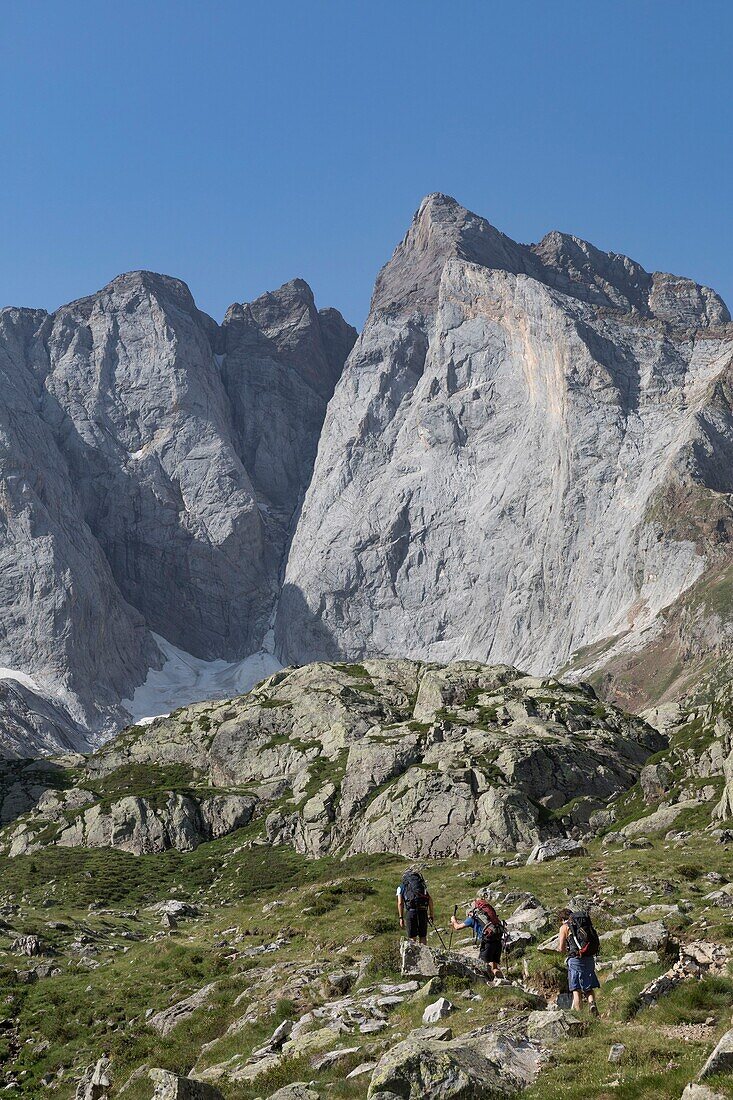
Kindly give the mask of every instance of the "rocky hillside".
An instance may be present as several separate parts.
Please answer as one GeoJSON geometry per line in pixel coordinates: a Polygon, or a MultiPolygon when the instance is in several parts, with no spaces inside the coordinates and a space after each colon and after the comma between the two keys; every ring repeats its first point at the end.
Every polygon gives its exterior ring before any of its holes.
{"type": "Polygon", "coordinates": [[[442,667],[407,661],[369,661],[361,665],[316,664],[275,674],[244,696],[220,703],[197,704],[147,726],[129,729],[92,755],[5,765],[1,820],[14,823],[4,833],[5,850],[13,857],[48,847],[112,847],[138,854],[176,849],[182,852],[253,822],[267,844],[288,845],[309,856],[390,852],[410,857],[463,857],[478,852],[527,851],[546,838],[566,838],[572,851],[578,838],[606,821],[607,803],[633,786],[647,757],[665,746],[665,738],[643,721],[600,702],[591,687],[524,676],[515,669],[460,662],[442,667]]]}
{"type": "MultiPolygon", "coordinates": [[[[678,798],[681,770],[670,786],[660,767],[697,759],[693,731],[679,732],[643,781],[614,801],[625,800],[610,831],[574,847],[548,848],[554,859],[528,859],[526,849],[422,862],[437,908],[428,951],[400,953],[394,893],[406,861],[374,851],[340,857],[299,855],[290,845],[266,841],[261,817],[193,848],[144,854],[52,844],[25,855],[0,854],[0,1086],[23,1100],[49,1096],[69,1100],[349,1100],[472,1100],[516,1096],[521,1100],[604,1100],[615,1095],[646,1100],[719,1100],[733,1096],[730,1074],[733,924],[733,859],[729,833],[703,828],[714,799],[692,805],[688,794],[672,825],[659,829],[659,783],[667,783],[666,801],[678,798]],[[556,909],[579,896],[590,902],[601,937],[599,1020],[568,1013],[564,962],[556,951],[556,909]],[[489,983],[469,939],[446,928],[455,905],[462,913],[477,895],[490,898],[509,928],[503,981],[489,983]],[[643,831],[624,833],[626,823],[643,817],[643,831]]],[[[114,753],[131,756],[133,735],[107,758],[92,756],[85,782],[102,807],[116,799],[114,753]]],[[[34,764],[36,782],[55,768],[60,790],[80,762],[68,759],[34,764]]],[[[593,736],[618,738],[619,716],[612,711],[593,736]]],[[[573,705],[573,693],[545,685],[557,708],[573,705]]],[[[203,735],[192,724],[179,734],[192,747],[203,735]]],[[[32,778],[16,763],[17,789],[27,788],[32,778]]],[[[533,697],[525,680],[522,696],[504,696],[503,706],[533,697]]],[[[284,701],[289,686],[282,682],[274,689],[284,701]]],[[[306,705],[299,719],[307,741],[306,705]]],[[[576,704],[593,698],[578,691],[576,704]]],[[[464,710],[456,698],[440,700],[464,710]]]]}
{"type": "Polygon", "coordinates": [[[542,675],[567,666],[602,683],[604,693],[635,707],[680,692],[729,641],[732,422],[730,381],[733,335],[729,312],[716,293],[680,277],[647,272],[635,262],[555,231],[532,247],[517,244],[443,194],[425,198],[405,238],[377,279],[369,316],[329,406],[314,472],[291,549],[276,625],[281,655],[286,662],[396,654],[430,660],[466,659],[512,663],[542,675]]]}

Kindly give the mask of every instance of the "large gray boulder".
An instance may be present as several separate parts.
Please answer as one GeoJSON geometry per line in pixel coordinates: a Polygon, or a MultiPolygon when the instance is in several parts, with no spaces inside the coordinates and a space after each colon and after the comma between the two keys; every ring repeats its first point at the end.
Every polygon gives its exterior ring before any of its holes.
{"type": "Polygon", "coordinates": [[[553,838],[534,846],[527,859],[527,864],[550,861],[560,858],[565,858],[573,856],[581,856],[586,854],[586,850],[581,842],[568,838],[553,838]]]}
{"type": "Polygon", "coordinates": [[[545,1046],[550,1046],[565,1039],[581,1036],[585,1030],[585,1023],[571,1012],[561,1009],[549,1009],[531,1012],[527,1022],[527,1033],[529,1038],[538,1042],[545,1046]]]}
{"type": "Polygon", "coordinates": [[[658,763],[646,765],[640,773],[640,784],[645,802],[649,804],[656,804],[660,802],[672,785],[674,780],[674,775],[671,765],[664,760],[658,763]]]}
{"type": "Polygon", "coordinates": [[[633,951],[656,951],[663,950],[669,942],[669,932],[664,922],[660,920],[630,927],[624,930],[621,937],[622,943],[633,951]]]}
{"type": "Polygon", "coordinates": [[[513,1095],[535,1079],[541,1061],[538,1047],[525,1041],[513,1039],[498,1032],[487,1030],[450,1041],[409,1038],[393,1047],[383,1055],[373,1073],[368,1092],[369,1100],[381,1100],[384,1094],[433,1100],[490,1100],[513,1095]]]}
{"type": "Polygon", "coordinates": [[[148,1025],[164,1037],[190,1017],[195,1012],[207,1003],[216,986],[216,982],[210,983],[196,991],[188,997],[153,1015],[148,1021],[148,1025]]]}

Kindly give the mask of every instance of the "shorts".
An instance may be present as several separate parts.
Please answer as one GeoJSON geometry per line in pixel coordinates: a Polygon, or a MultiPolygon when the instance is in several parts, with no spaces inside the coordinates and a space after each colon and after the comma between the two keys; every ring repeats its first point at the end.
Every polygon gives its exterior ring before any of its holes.
{"type": "Polygon", "coordinates": [[[428,925],[428,912],[425,908],[418,910],[406,910],[405,914],[406,932],[408,938],[413,939],[417,938],[422,939],[427,937],[428,925]]]}
{"type": "Polygon", "coordinates": [[[595,959],[591,957],[572,957],[567,960],[569,992],[579,991],[587,994],[596,988],[600,988],[600,983],[595,971],[595,959]]]}
{"type": "Polygon", "coordinates": [[[479,952],[479,958],[481,962],[499,964],[502,950],[502,939],[500,935],[495,935],[482,940],[479,952]]]}

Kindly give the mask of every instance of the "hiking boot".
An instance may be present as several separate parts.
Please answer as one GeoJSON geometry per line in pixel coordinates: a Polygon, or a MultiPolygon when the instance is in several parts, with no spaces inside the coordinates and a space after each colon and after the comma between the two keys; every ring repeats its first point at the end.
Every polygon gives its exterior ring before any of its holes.
{"type": "Polygon", "coordinates": [[[597,1006],[594,1002],[589,1007],[591,1015],[596,1018],[599,1017],[599,1011],[597,1006]]]}

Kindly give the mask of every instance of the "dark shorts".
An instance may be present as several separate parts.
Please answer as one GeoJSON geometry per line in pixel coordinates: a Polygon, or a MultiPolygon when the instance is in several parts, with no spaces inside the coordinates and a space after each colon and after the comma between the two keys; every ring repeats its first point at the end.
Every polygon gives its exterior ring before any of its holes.
{"type": "Polygon", "coordinates": [[[480,961],[487,963],[493,963],[497,964],[500,962],[502,947],[502,939],[500,935],[496,935],[483,939],[480,946],[479,957],[480,961]]]}
{"type": "Polygon", "coordinates": [[[580,957],[567,959],[569,988],[570,992],[579,991],[586,994],[596,988],[600,988],[600,983],[595,971],[595,961],[593,957],[578,958],[580,957]]]}
{"type": "Polygon", "coordinates": [[[424,910],[406,910],[405,915],[406,932],[408,938],[426,938],[428,929],[428,911],[424,910]]]}

